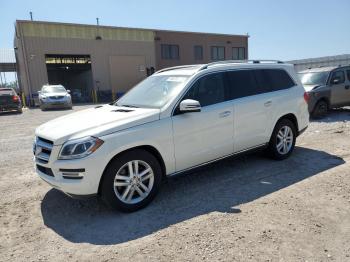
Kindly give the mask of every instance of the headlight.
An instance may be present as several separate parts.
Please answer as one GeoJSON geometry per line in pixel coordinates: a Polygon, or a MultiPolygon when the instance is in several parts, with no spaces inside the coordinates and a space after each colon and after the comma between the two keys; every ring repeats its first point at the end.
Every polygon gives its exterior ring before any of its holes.
{"type": "Polygon", "coordinates": [[[76,159],[85,157],[96,151],[104,142],[104,141],[95,137],[86,137],[84,138],[68,141],[64,143],[60,151],[58,159],[76,159]]]}

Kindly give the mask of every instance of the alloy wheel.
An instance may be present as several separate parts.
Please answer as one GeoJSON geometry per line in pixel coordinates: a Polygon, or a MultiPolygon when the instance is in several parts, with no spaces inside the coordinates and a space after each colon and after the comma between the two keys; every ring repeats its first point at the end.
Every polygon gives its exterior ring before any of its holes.
{"type": "Polygon", "coordinates": [[[132,160],[123,165],[118,171],[114,179],[114,191],[119,200],[127,204],[135,204],[140,202],[147,197],[150,193],[153,187],[154,181],[154,173],[150,165],[143,161],[139,160],[132,160]]]}
{"type": "Polygon", "coordinates": [[[279,154],[284,155],[288,153],[291,149],[293,145],[293,133],[292,129],[288,126],[283,126],[279,131],[277,134],[277,140],[276,147],[279,154]]]}

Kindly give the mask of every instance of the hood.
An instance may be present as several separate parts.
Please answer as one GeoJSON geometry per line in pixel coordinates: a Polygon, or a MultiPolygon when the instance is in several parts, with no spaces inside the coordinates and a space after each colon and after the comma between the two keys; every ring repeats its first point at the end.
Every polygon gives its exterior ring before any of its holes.
{"type": "Polygon", "coordinates": [[[38,127],[35,132],[35,135],[53,141],[55,145],[59,145],[70,139],[74,139],[89,136],[101,136],[138,125],[147,123],[152,121],[159,120],[160,109],[133,108],[121,107],[109,105],[105,105],[103,106],[99,106],[63,116],[48,122],[38,127]]]}
{"type": "Polygon", "coordinates": [[[308,92],[312,91],[312,90],[322,86],[323,85],[319,85],[315,84],[317,85],[304,85],[304,88],[306,92],[308,92]]]}

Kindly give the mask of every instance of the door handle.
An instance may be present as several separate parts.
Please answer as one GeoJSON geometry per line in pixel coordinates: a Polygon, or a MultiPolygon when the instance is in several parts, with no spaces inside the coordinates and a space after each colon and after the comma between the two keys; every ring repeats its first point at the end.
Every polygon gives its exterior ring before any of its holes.
{"type": "Polygon", "coordinates": [[[229,116],[231,113],[231,111],[226,111],[222,112],[219,114],[220,118],[223,118],[229,116]]]}
{"type": "Polygon", "coordinates": [[[350,85],[346,85],[345,88],[345,89],[349,89],[350,87],[350,85]]]}
{"type": "Polygon", "coordinates": [[[265,108],[266,107],[271,106],[272,102],[273,101],[268,101],[264,103],[265,108]]]}

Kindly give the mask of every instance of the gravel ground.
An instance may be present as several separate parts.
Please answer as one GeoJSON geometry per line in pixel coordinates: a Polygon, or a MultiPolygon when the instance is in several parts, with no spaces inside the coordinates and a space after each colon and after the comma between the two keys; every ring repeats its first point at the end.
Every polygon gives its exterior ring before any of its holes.
{"type": "MultiPolygon", "coordinates": [[[[25,110],[22,115],[12,114],[0,115],[0,261],[7,261],[153,261],[158,260],[197,261],[201,260],[230,261],[350,261],[350,110],[335,110],[325,119],[312,122],[306,132],[298,138],[296,150],[287,161],[272,161],[259,153],[221,161],[192,174],[179,176],[167,180],[158,196],[150,206],[138,212],[130,214],[119,213],[108,209],[97,198],[81,201],[70,198],[41,181],[34,171],[32,159],[32,146],[34,131],[39,124],[71,111],[51,111],[43,112],[37,109],[25,110]]],[[[76,106],[73,110],[80,110],[89,106],[76,106]]]]}

